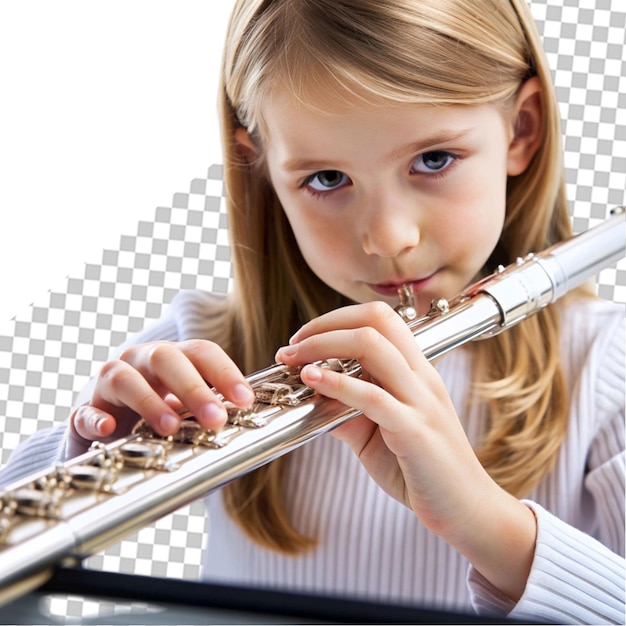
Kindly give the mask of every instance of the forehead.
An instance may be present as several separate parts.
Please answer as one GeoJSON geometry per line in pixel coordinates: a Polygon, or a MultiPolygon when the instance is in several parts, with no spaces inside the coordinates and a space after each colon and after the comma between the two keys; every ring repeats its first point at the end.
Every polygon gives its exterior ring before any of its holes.
{"type": "Polygon", "coordinates": [[[364,101],[362,98],[356,98],[347,92],[340,94],[333,91],[321,90],[307,98],[303,98],[301,94],[295,94],[284,88],[274,91],[261,107],[260,112],[263,122],[265,141],[270,143],[280,137],[295,142],[315,137],[330,132],[339,137],[341,129],[357,125],[367,128],[378,118],[392,118],[391,107],[364,101]]]}
{"type": "Polygon", "coordinates": [[[258,104],[257,116],[259,132],[264,141],[269,141],[270,135],[280,131],[306,132],[317,127],[322,128],[327,127],[341,120],[364,124],[377,117],[392,117],[395,111],[416,110],[422,102],[416,98],[414,102],[402,102],[373,95],[357,86],[352,89],[329,82],[315,81],[314,86],[304,87],[301,83],[296,91],[283,83],[276,85],[258,104]]]}
{"type": "Polygon", "coordinates": [[[446,114],[479,107],[485,104],[506,113],[508,98],[494,97],[477,101],[472,98],[451,100],[444,95],[426,90],[382,90],[373,76],[363,76],[358,80],[340,80],[326,68],[320,71],[311,68],[300,76],[291,76],[286,79],[282,70],[277,79],[259,90],[254,109],[254,132],[264,144],[269,139],[270,119],[275,128],[285,125],[287,117],[292,120],[300,119],[302,123],[327,125],[338,118],[349,119],[354,122],[378,116],[392,118],[408,111],[440,111],[442,117],[446,114]]]}
{"type": "Polygon", "coordinates": [[[323,98],[318,98],[313,107],[283,93],[269,100],[264,110],[266,133],[263,143],[266,155],[271,161],[290,171],[313,169],[329,165],[329,160],[336,166],[354,159],[356,154],[362,163],[375,159],[380,163],[392,162],[409,154],[427,150],[443,145],[450,146],[460,141],[475,142],[478,136],[495,132],[497,127],[502,127],[502,118],[494,105],[467,105],[397,104],[385,107],[347,101],[340,105],[326,106],[323,98]]]}

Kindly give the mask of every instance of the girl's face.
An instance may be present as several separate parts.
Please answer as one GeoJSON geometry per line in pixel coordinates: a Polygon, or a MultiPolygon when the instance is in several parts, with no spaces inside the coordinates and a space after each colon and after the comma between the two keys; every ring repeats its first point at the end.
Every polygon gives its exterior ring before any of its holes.
{"type": "Polygon", "coordinates": [[[505,215],[505,194],[508,170],[507,157],[514,127],[494,105],[466,106],[405,105],[394,109],[354,106],[323,113],[302,106],[285,94],[278,94],[263,110],[267,131],[265,156],[271,182],[283,206],[305,260],[321,280],[356,303],[380,299],[396,305],[398,287],[404,283],[412,284],[420,314],[426,313],[433,299],[452,297],[472,282],[484,265],[500,237],[505,215]]]}

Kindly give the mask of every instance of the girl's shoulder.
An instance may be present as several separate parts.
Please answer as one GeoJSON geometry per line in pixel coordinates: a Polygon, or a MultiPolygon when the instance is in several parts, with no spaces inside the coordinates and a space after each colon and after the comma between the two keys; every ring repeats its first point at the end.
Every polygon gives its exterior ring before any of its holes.
{"type": "Polygon", "coordinates": [[[179,339],[204,338],[211,339],[220,334],[226,322],[229,311],[230,299],[228,295],[196,290],[185,290],[178,293],[171,302],[169,314],[173,319],[177,327],[179,339]]]}
{"type": "Polygon", "coordinates": [[[196,312],[204,314],[213,314],[218,311],[222,311],[228,307],[229,297],[227,294],[220,294],[199,290],[182,290],[177,293],[172,300],[171,304],[171,308],[179,314],[185,314],[188,312],[196,312]]]}
{"type": "Polygon", "coordinates": [[[228,297],[197,290],[185,290],[176,294],[162,316],[148,324],[118,347],[113,354],[114,357],[130,345],[159,341],[182,341],[190,339],[213,339],[220,336],[225,325],[228,311],[228,297]]]}
{"type": "Polygon", "coordinates": [[[625,305],[593,297],[580,297],[566,302],[562,309],[562,322],[563,334],[576,343],[583,342],[597,342],[601,337],[610,338],[621,326],[623,330],[626,310],[625,305]]]}

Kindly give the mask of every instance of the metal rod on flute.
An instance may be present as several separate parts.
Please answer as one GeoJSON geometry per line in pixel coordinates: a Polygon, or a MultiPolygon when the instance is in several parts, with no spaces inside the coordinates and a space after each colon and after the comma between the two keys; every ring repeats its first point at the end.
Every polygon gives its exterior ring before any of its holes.
{"type": "MultiPolygon", "coordinates": [[[[172,437],[159,437],[141,421],[130,436],[106,445],[96,443],[89,452],[63,464],[24,478],[0,491],[0,605],[42,584],[57,563],[77,562],[246,473],[286,453],[358,415],[357,411],[315,393],[300,381],[298,369],[277,365],[249,376],[257,401],[250,410],[227,406],[229,417],[226,427],[219,432],[205,431],[193,420],[183,420],[180,431],[172,437]]],[[[607,221],[567,241],[503,267],[450,301],[435,300],[429,314],[417,320],[409,287],[400,290],[398,312],[403,316],[425,356],[430,360],[472,340],[486,338],[503,331],[534,314],[625,256],[625,207],[617,207],[607,221]]],[[[359,362],[336,359],[320,364],[352,376],[360,375],[359,362]]]]}

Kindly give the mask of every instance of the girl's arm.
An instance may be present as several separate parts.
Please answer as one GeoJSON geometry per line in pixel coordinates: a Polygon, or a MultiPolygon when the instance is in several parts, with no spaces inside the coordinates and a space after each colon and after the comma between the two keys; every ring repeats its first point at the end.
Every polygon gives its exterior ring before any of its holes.
{"type": "Polygon", "coordinates": [[[624,624],[625,613],[624,598],[624,582],[626,571],[624,559],[596,539],[564,522],[535,503],[529,502],[538,520],[538,533],[533,563],[523,595],[517,603],[513,602],[474,568],[470,570],[468,580],[472,604],[479,614],[505,614],[514,619],[534,621],[541,620],[550,623],[624,624]]]}
{"type": "MultiPolygon", "coordinates": [[[[476,609],[501,613],[513,610],[516,617],[541,619],[542,612],[536,597],[551,597],[546,603],[553,617],[559,609],[557,581],[570,576],[577,558],[576,545],[596,566],[592,585],[600,585],[602,592],[582,594],[576,585],[565,585],[571,592],[562,616],[557,621],[585,621],[590,614],[604,616],[600,621],[624,620],[624,561],[612,550],[530,502],[520,501],[503,492],[486,474],[475,457],[434,368],[423,362],[395,312],[376,303],[334,312],[307,325],[295,335],[290,346],[279,351],[276,359],[292,365],[335,356],[359,359],[372,384],[308,366],[302,372],[305,382],[319,391],[363,411],[364,415],[341,426],[334,434],[348,442],[373,477],[391,495],[412,509],[423,524],[468,557],[473,566],[469,579],[476,609]]],[[[623,469],[612,465],[613,483],[596,473],[598,489],[613,489],[619,502],[605,502],[605,515],[623,515],[623,469]]],[[[621,365],[610,368],[623,378],[623,353],[621,365]]],[[[617,451],[623,450],[623,445],[616,441],[617,451]]],[[[620,409],[623,423],[623,396],[620,409]]],[[[578,580],[585,581],[584,571],[578,580]]]]}
{"type": "MultiPolygon", "coordinates": [[[[578,435],[569,438],[569,458],[579,458],[585,462],[584,475],[576,476],[575,464],[567,467],[572,479],[580,481],[583,500],[581,504],[585,534],[534,503],[528,503],[535,511],[538,521],[538,537],[533,565],[525,591],[519,603],[512,608],[511,616],[520,619],[530,619],[538,615],[551,622],[624,623],[626,565],[624,559],[625,510],[624,405],[625,338],[623,310],[595,303],[593,307],[569,322],[564,327],[566,345],[584,353],[584,362],[575,366],[569,377],[577,382],[572,398],[572,432],[578,435]],[[590,441],[580,435],[590,428],[590,441]]],[[[506,610],[506,601],[473,570],[469,579],[474,605],[483,611],[506,610]]]]}
{"type": "Polygon", "coordinates": [[[322,394],[336,399],[364,413],[334,430],[334,434],[348,443],[371,475],[387,493],[410,508],[426,527],[462,553],[481,573],[511,599],[517,601],[523,593],[533,557],[536,534],[536,520],[530,508],[501,489],[481,466],[467,438],[442,380],[418,348],[408,327],[390,307],[382,303],[375,302],[336,310],[307,324],[292,338],[291,345],[278,350],[277,359],[289,365],[297,365],[334,357],[358,359],[366,375],[361,380],[309,365],[302,369],[303,382],[322,394]]]}

